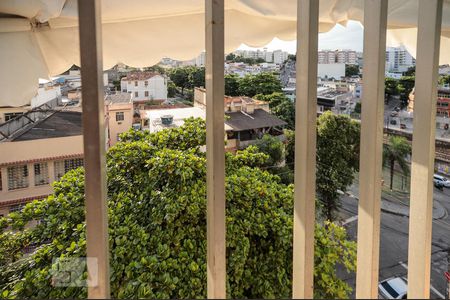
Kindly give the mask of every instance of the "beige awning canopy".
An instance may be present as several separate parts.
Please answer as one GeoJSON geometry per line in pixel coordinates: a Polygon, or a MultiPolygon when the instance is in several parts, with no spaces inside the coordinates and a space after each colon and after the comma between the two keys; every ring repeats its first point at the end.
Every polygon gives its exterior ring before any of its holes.
{"type": "MultiPolygon", "coordinates": [[[[47,78],[64,72],[73,64],[79,64],[79,59],[76,0],[43,0],[39,1],[19,0],[1,0],[0,8],[0,106],[18,106],[28,104],[36,92],[38,78],[47,78]]],[[[192,59],[204,49],[204,0],[103,0],[102,7],[104,68],[108,69],[120,62],[137,67],[149,66],[155,64],[164,56],[182,60],[192,59]]],[[[267,44],[275,37],[285,40],[294,40],[296,35],[296,0],[226,0],[225,24],[226,52],[234,51],[242,43],[257,47],[267,44]]],[[[418,0],[389,0],[389,18],[388,45],[404,44],[411,53],[415,55],[418,0]]],[[[337,23],[345,25],[348,20],[363,21],[363,0],[320,0],[320,32],[329,31],[337,23]]],[[[444,0],[444,8],[440,63],[450,63],[450,0],[444,0]]]]}

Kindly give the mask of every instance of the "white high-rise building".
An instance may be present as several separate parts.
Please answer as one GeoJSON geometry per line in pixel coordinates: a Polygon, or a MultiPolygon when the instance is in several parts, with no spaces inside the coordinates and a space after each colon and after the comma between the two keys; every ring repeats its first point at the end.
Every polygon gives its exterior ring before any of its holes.
{"type": "Polygon", "coordinates": [[[332,64],[336,63],[347,64],[356,64],[357,62],[357,58],[356,51],[350,50],[322,50],[318,52],[318,63],[321,64],[332,64]]]}
{"type": "Polygon", "coordinates": [[[280,50],[275,50],[273,53],[273,62],[276,64],[281,64],[288,59],[288,52],[287,52],[280,50]]]}
{"type": "Polygon", "coordinates": [[[405,72],[411,67],[415,65],[415,60],[407,50],[402,46],[400,47],[388,47],[386,51],[386,70],[390,72],[405,72]]]}
{"type": "Polygon", "coordinates": [[[195,65],[200,67],[201,66],[205,66],[206,54],[206,53],[204,50],[200,55],[196,57],[195,64],[195,65]]]}

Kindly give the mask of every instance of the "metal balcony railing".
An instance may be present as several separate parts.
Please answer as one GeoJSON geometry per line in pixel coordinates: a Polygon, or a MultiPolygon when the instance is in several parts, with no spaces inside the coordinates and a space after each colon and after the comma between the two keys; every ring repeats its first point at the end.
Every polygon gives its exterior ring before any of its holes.
{"type": "MultiPolygon", "coordinates": [[[[438,64],[443,0],[419,0],[415,107],[412,160],[409,241],[408,298],[430,298],[430,277],[433,173],[436,106],[438,64]]],[[[381,184],[383,129],[385,50],[386,37],[388,0],[364,0],[364,94],[361,125],[360,198],[359,202],[356,298],[378,298],[381,184]]],[[[294,215],[293,298],[313,298],[315,182],[317,79],[318,9],[320,4],[318,0],[298,0],[297,45],[296,133],[294,215]]],[[[89,287],[88,298],[109,298],[109,275],[104,135],[101,32],[100,13],[100,0],[79,0],[80,46],[83,88],[83,105],[87,239],[87,256],[97,259],[97,265],[88,265],[89,276],[98,275],[98,285],[89,287]]],[[[226,298],[225,203],[225,188],[223,124],[224,114],[223,100],[224,96],[224,0],[206,0],[205,10],[206,22],[206,91],[207,165],[207,272],[208,298],[226,298]]]]}

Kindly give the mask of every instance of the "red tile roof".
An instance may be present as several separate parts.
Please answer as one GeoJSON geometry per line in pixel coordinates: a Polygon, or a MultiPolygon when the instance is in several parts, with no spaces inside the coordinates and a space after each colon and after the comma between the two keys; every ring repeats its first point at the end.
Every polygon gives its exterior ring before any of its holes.
{"type": "Polygon", "coordinates": [[[138,81],[147,80],[157,75],[162,76],[160,73],[152,72],[131,72],[121,79],[123,81],[138,81]]]}

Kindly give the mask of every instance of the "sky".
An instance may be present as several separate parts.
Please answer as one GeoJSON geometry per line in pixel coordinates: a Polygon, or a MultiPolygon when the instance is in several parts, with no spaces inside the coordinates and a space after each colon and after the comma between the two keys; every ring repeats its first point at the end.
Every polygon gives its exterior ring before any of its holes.
{"type": "MultiPolygon", "coordinates": [[[[348,21],[347,27],[337,24],[333,29],[328,32],[319,34],[319,43],[318,48],[321,50],[350,49],[358,51],[363,51],[363,27],[359,22],[353,21],[348,21]]],[[[288,52],[295,55],[296,49],[296,41],[283,41],[275,37],[266,47],[271,51],[280,49],[288,52]]],[[[238,48],[244,50],[253,50],[258,49],[249,47],[243,44],[238,48]]]]}

